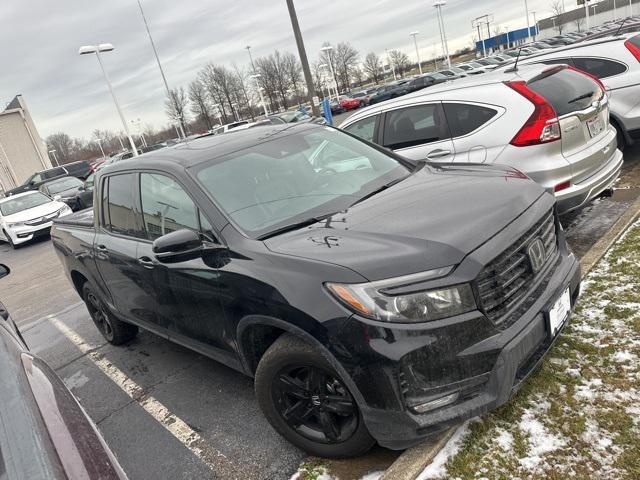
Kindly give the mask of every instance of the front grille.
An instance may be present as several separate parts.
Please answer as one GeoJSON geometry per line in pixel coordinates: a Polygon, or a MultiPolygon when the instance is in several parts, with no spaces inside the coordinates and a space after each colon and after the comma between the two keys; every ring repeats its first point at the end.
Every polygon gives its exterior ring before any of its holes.
{"type": "Polygon", "coordinates": [[[33,226],[37,226],[42,224],[47,223],[58,217],[60,213],[59,211],[28,221],[24,222],[26,224],[24,225],[33,226]]]}
{"type": "Polygon", "coordinates": [[[518,304],[533,287],[534,281],[545,271],[547,266],[557,255],[557,243],[555,219],[552,209],[523,235],[500,255],[489,263],[481,272],[477,278],[475,284],[480,309],[493,323],[502,323],[504,316],[518,304]],[[542,263],[538,262],[535,272],[528,249],[539,238],[544,246],[542,258],[542,263]]]}

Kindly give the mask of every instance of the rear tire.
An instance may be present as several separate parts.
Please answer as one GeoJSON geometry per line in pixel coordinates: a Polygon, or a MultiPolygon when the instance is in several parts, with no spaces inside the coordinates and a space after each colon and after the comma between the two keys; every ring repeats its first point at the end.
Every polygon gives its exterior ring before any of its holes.
{"type": "Polygon", "coordinates": [[[614,120],[610,122],[614,127],[616,129],[617,135],[617,147],[620,151],[624,151],[627,147],[627,143],[626,138],[622,129],[619,125],[617,121],[614,120]]]}
{"type": "Polygon", "coordinates": [[[135,338],[138,332],[138,327],[121,321],[115,318],[108,310],[104,304],[99,298],[94,289],[88,282],[84,283],[82,291],[84,300],[90,315],[95,325],[106,340],[113,345],[121,345],[135,338]]]}
{"type": "Polygon", "coordinates": [[[338,373],[318,350],[293,335],[284,334],[271,345],[259,362],[255,377],[255,389],[258,402],[265,416],[276,431],[294,445],[315,456],[327,458],[346,458],[358,456],[367,452],[375,443],[368,431],[356,402],[338,373]]]}

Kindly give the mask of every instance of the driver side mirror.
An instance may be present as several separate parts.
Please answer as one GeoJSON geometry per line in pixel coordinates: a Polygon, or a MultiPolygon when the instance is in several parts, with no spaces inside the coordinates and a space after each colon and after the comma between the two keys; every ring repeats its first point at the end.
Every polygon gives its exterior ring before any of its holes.
{"type": "Polygon", "coordinates": [[[196,259],[201,257],[206,252],[221,250],[227,249],[222,245],[207,242],[203,242],[199,234],[192,230],[186,229],[182,229],[167,234],[155,240],[152,245],[152,251],[160,263],[177,263],[196,259]]]}
{"type": "Polygon", "coordinates": [[[2,278],[8,275],[9,275],[10,271],[9,267],[3,264],[0,264],[0,278],[2,278]]]}

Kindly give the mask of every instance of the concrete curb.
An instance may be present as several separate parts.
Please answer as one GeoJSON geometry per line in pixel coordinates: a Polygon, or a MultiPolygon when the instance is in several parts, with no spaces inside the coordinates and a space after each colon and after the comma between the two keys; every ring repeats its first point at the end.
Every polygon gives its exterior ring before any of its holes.
{"type": "Polygon", "coordinates": [[[627,229],[640,215],[640,196],[634,203],[629,206],[621,216],[598,241],[598,242],[587,251],[580,261],[582,276],[583,280],[586,276],[606,253],[609,249],[627,229]]]}
{"type": "MultiPolygon", "coordinates": [[[[385,471],[380,480],[415,480],[426,467],[432,462],[435,457],[451,438],[456,429],[454,427],[432,439],[409,449],[402,453],[394,463],[385,471]]],[[[607,231],[586,253],[580,261],[582,280],[586,276],[619,238],[640,216],[640,197],[634,203],[629,206],[621,216],[607,231]]]]}
{"type": "Polygon", "coordinates": [[[398,459],[387,469],[379,480],[413,480],[433,461],[435,457],[451,438],[456,430],[456,427],[453,427],[430,440],[409,449],[402,453],[398,459]]]}

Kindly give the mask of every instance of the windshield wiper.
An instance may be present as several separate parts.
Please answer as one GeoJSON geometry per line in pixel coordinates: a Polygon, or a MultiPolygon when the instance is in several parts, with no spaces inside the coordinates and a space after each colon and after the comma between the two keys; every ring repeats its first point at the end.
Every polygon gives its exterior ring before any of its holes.
{"type": "Polygon", "coordinates": [[[592,91],[593,92],[588,92],[573,99],[567,102],[570,104],[573,103],[589,98],[593,96],[594,92],[592,91]]]}
{"type": "Polygon", "coordinates": [[[382,186],[375,190],[362,197],[352,204],[349,208],[350,208],[378,194],[404,180],[407,177],[403,177],[395,180],[382,186]]]}
{"type": "Polygon", "coordinates": [[[258,240],[265,240],[279,235],[290,231],[294,231],[313,224],[324,221],[333,216],[339,212],[335,212],[329,214],[310,218],[281,227],[257,237],[258,240]]]}

